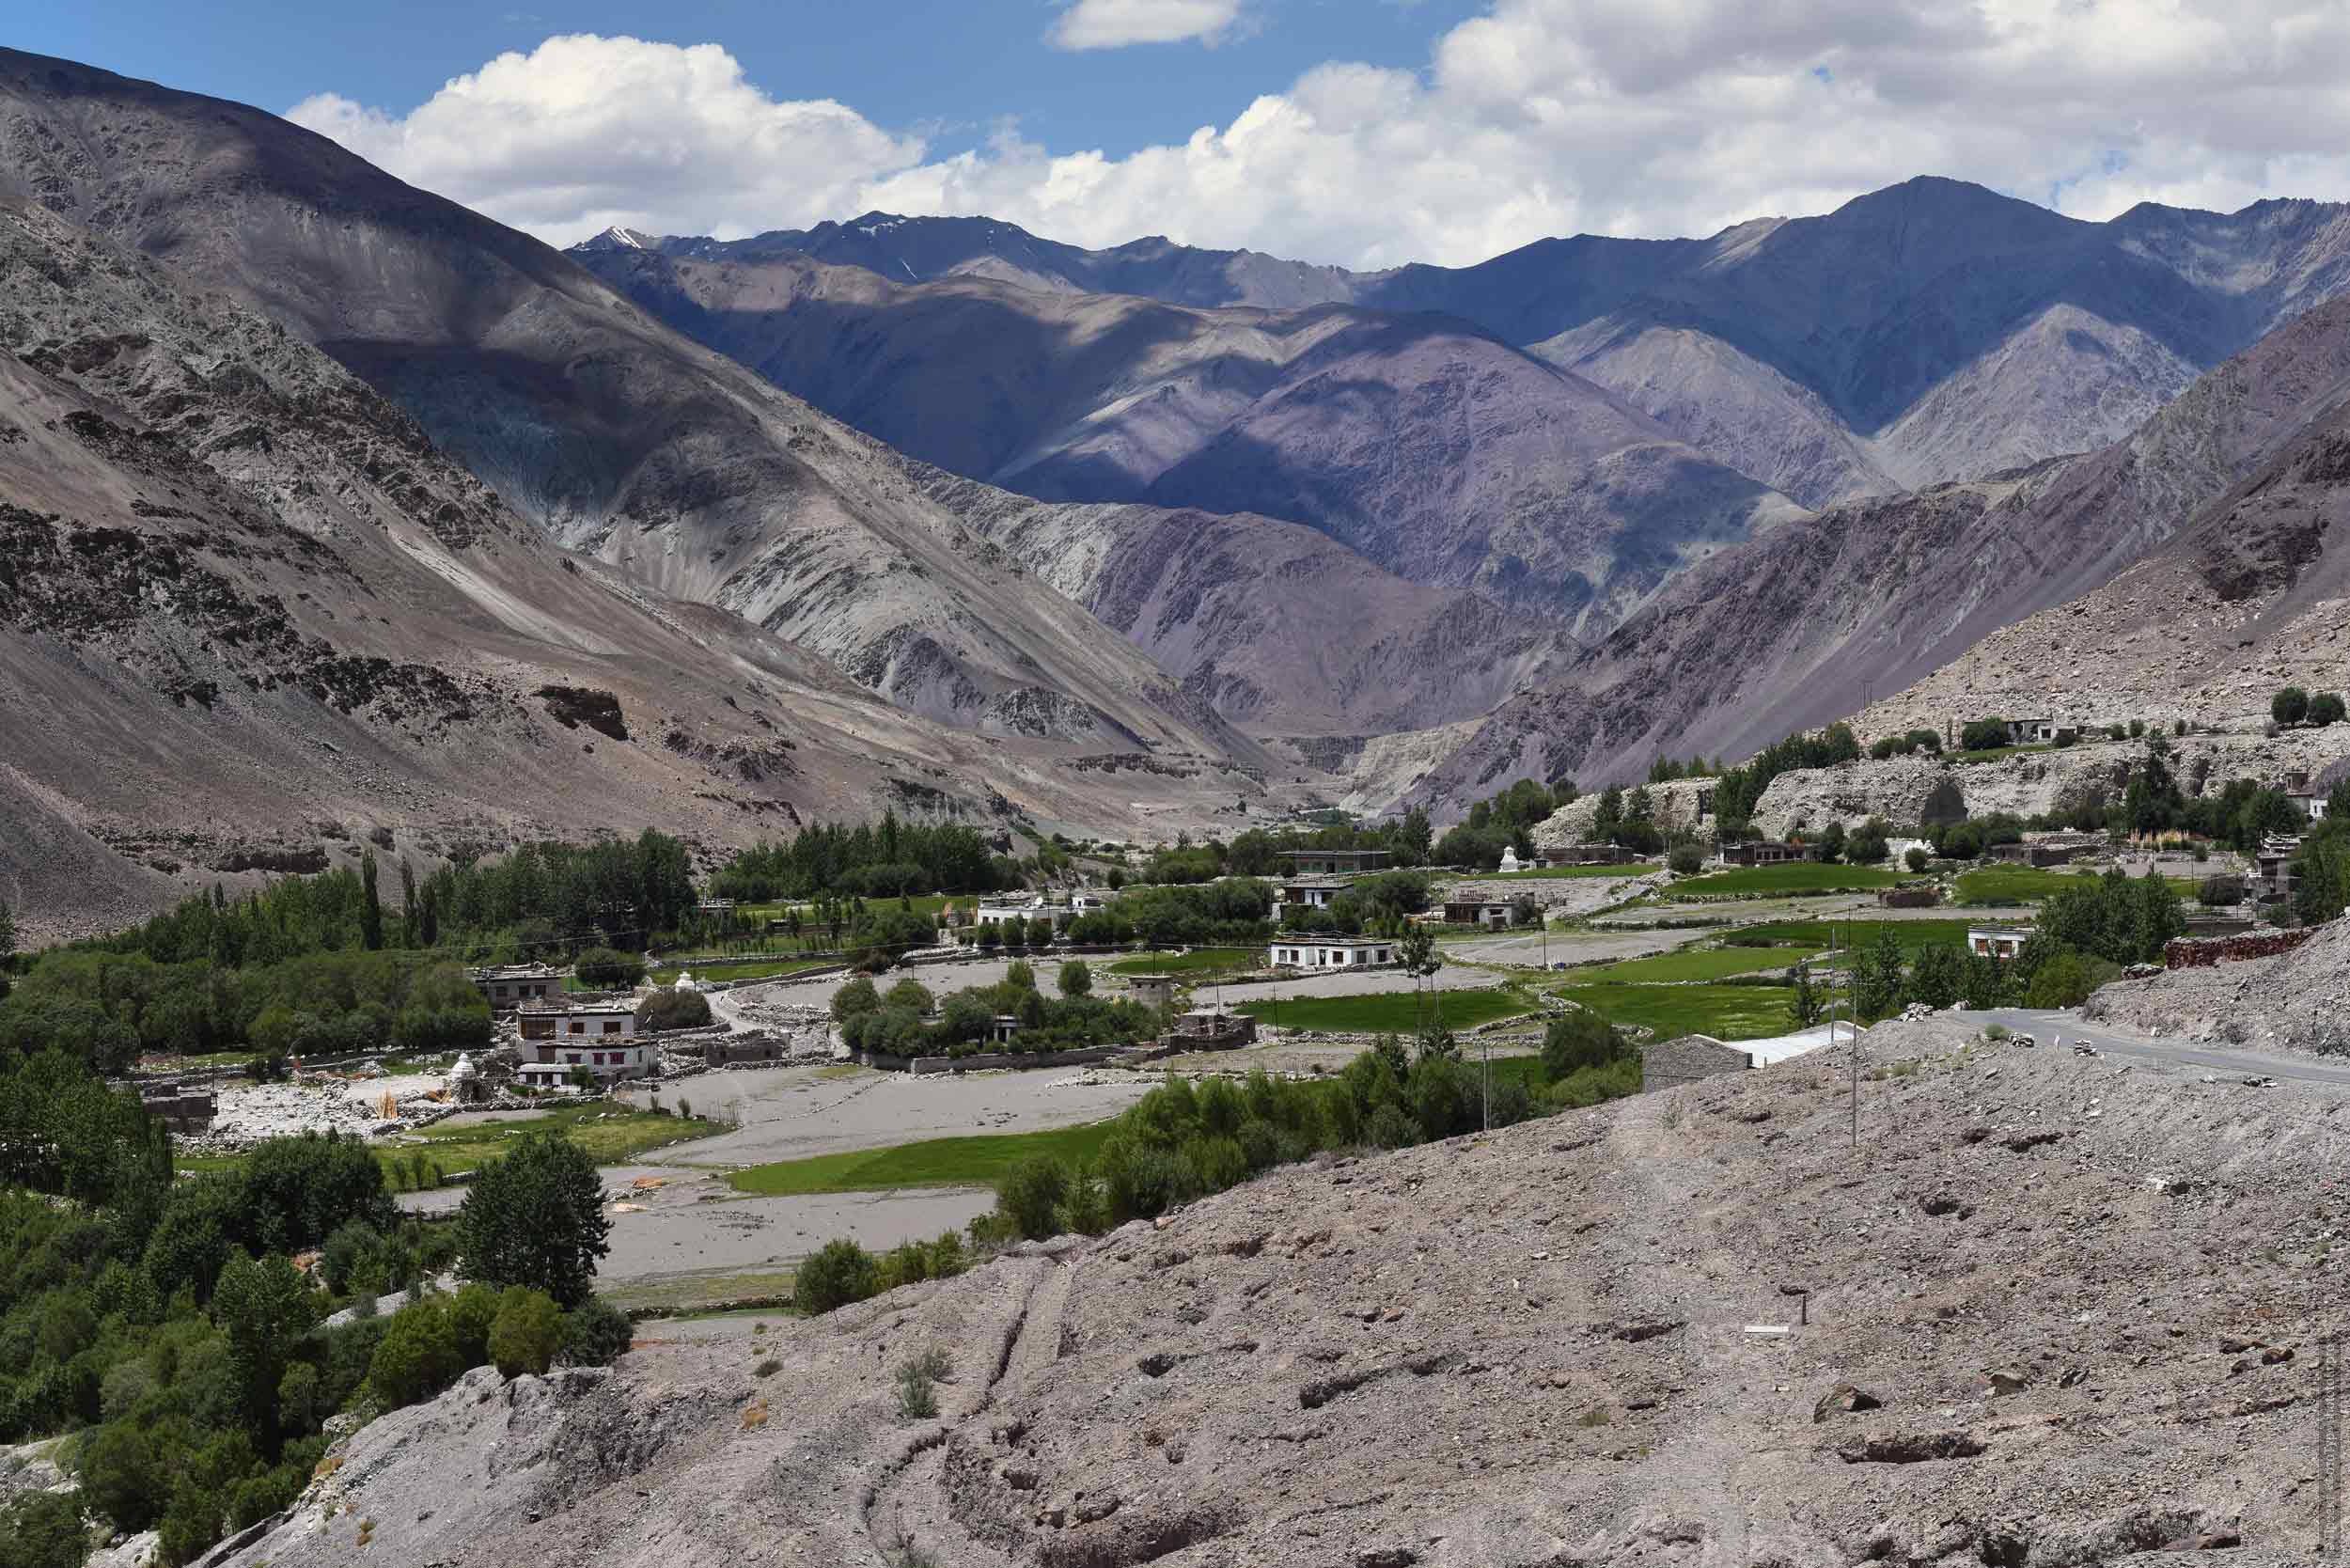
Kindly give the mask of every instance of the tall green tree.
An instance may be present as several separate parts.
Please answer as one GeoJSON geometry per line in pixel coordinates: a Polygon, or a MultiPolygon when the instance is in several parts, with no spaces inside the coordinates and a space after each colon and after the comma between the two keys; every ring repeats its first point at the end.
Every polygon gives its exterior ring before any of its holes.
{"type": "Polygon", "coordinates": [[[608,1252],[609,1219],[603,1211],[601,1186],[590,1157],[569,1140],[550,1134],[529,1134],[520,1140],[512,1152],[482,1168],[459,1212],[457,1231],[461,1272],[468,1278],[499,1286],[521,1286],[542,1291],[567,1309],[578,1305],[590,1295],[598,1263],[608,1252]]]}
{"type": "Polygon", "coordinates": [[[245,1422],[264,1450],[274,1452],[278,1433],[276,1397],[292,1345],[313,1322],[304,1281],[283,1254],[271,1253],[258,1260],[239,1251],[222,1270],[210,1305],[212,1318],[227,1339],[229,1369],[245,1422]]]}
{"type": "Polygon", "coordinates": [[[1854,965],[1851,984],[1855,1013],[1862,1022],[1872,1022],[1888,1015],[1900,1006],[1904,983],[1904,960],[1902,950],[1889,921],[1881,926],[1876,943],[1861,955],[1854,965]]]}
{"type": "Polygon", "coordinates": [[[359,912],[362,945],[368,951],[380,950],[384,945],[383,915],[378,896],[378,866],[373,851],[363,852],[361,865],[362,900],[359,912]]]}

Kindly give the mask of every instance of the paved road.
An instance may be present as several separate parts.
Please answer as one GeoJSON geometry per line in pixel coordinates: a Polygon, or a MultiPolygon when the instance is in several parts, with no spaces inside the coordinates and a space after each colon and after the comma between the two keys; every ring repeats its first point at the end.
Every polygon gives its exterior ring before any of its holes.
{"type": "Polygon", "coordinates": [[[2337,1064],[2310,1058],[2272,1055],[2228,1047],[2210,1047],[2137,1036],[2085,1023],[2074,1011],[2010,1010],[1962,1012],[1960,1016],[1972,1021],[2000,1024],[2017,1032],[2034,1034],[2043,1048],[2051,1048],[2060,1039],[2066,1048],[2083,1040],[2104,1052],[2220,1073],[2253,1074],[2350,1088],[2350,1064],[2337,1064]]]}

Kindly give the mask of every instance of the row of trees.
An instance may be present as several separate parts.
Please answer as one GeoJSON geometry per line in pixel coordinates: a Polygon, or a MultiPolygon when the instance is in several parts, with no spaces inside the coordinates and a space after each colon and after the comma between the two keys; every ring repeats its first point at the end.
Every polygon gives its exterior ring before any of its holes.
{"type": "Polygon", "coordinates": [[[710,890],[715,896],[755,902],[807,899],[821,893],[867,898],[994,891],[1021,886],[1018,869],[995,852],[977,829],[963,823],[907,823],[887,808],[879,822],[854,826],[818,824],[803,828],[786,844],[760,844],[740,853],[711,879],[710,890]]]}
{"type": "Polygon", "coordinates": [[[1016,1051],[1070,1049],[1137,1041],[1154,1032],[1160,1021],[1153,1011],[1129,1000],[1104,1001],[1093,997],[1090,969],[1081,960],[1063,963],[1057,977],[1058,997],[1042,996],[1033,968],[1023,960],[1011,963],[1002,982],[953,992],[941,1002],[929,989],[909,977],[884,991],[865,978],[850,981],[835,994],[831,1011],[848,1046],[901,1056],[940,1055],[962,1057],[991,1049],[1016,1051]],[[999,1016],[1016,1019],[1019,1026],[1009,1042],[991,1042],[991,1027],[999,1016]]]}
{"type": "Polygon", "coordinates": [[[249,1049],[270,1058],[394,1048],[434,1051],[479,1048],[490,1041],[492,1016],[488,1006],[462,968],[430,952],[353,950],[316,952],[266,964],[224,967],[203,958],[163,964],[141,952],[84,948],[53,949],[35,961],[0,1003],[0,1048],[26,1054],[52,1046],[66,1051],[102,1074],[119,1074],[144,1051],[191,1055],[249,1049]]]}
{"type": "Polygon", "coordinates": [[[642,951],[655,933],[673,930],[691,915],[697,902],[688,853],[681,841],[649,829],[634,840],[589,844],[530,843],[495,861],[460,857],[420,879],[405,860],[398,868],[398,902],[383,881],[373,850],[364,853],[359,868],[289,877],[233,900],[217,886],[117,935],[86,945],[118,953],[141,953],[160,964],[208,962],[221,969],[268,964],[322,951],[443,949],[454,958],[565,955],[581,946],[600,942],[642,951]]]}

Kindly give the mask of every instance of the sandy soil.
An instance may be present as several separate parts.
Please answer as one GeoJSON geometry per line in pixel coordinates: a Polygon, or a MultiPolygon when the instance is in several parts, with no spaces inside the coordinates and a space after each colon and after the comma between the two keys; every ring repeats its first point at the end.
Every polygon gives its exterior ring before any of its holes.
{"type": "MultiPolygon", "coordinates": [[[[720,1172],[651,1166],[602,1168],[606,1213],[611,1219],[610,1252],[598,1273],[601,1287],[625,1289],[688,1276],[721,1276],[782,1270],[834,1237],[847,1236],[876,1251],[961,1228],[993,1205],[993,1194],[983,1189],[936,1189],[785,1197],[746,1197],[734,1192],[720,1172]]],[[[451,1213],[462,1202],[464,1187],[397,1195],[400,1207],[411,1213],[451,1213]]]]}
{"type": "MultiPolygon", "coordinates": [[[[690,1101],[697,1111],[738,1123],[738,1130],[679,1147],[663,1157],[665,1166],[730,1168],[894,1145],[926,1138],[1018,1132],[1088,1122],[1116,1115],[1152,1085],[1150,1076],[1107,1082],[1081,1071],[1021,1073],[1000,1071],[917,1077],[864,1070],[791,1067],[711,1074],[665,1085],[666,1102],[690,1101]]],[[[643,1104],[642,1090],[630,1097],[643,1104]]]]}

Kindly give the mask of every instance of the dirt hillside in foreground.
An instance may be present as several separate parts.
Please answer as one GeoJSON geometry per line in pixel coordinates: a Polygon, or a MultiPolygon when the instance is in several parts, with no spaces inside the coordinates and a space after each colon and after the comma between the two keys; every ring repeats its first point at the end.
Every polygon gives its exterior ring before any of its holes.
{"type": "Polygon", "coordinates": [[[2314,1544],[2314,1335],[2334,1321],[2343,1100],[2313,1086],[2260,1087],[2011,1045],[1972,1045],[1953,1020],[1874,1031],[1859,1152],[1848,1150],[1845,1061],[1825,1058],[1394,1155],[1292,1168],[1151,1225],[1007,1258],[969,1276],[717,1347],[649,1346],[572,1394],[483,1374],[434,1404],[376,1423],[295,1518],[233,1559],[244,1568],[347,1561],[363,1518],[385,1560],[668,1568],[681,1561],[881,1564],[903,1539],[939,1564],[1263,1564],[1532,1568],[1537,1564],[2091,1563],[2178,1544],[2291,1554],[2314,1544]],[[893,1416],[890,1372],[931,1344],[954,1360],[935,1421],[893,1416]],[[1786,1338],[1748,1336],[1746,1325],[1794,1323],[1794,1286],[1811,1290],[1810,1323],[1786,1338]],[[1855,1413],[1814,1406],[1847,1382],[1882,1403],[1855,1413]]]}

